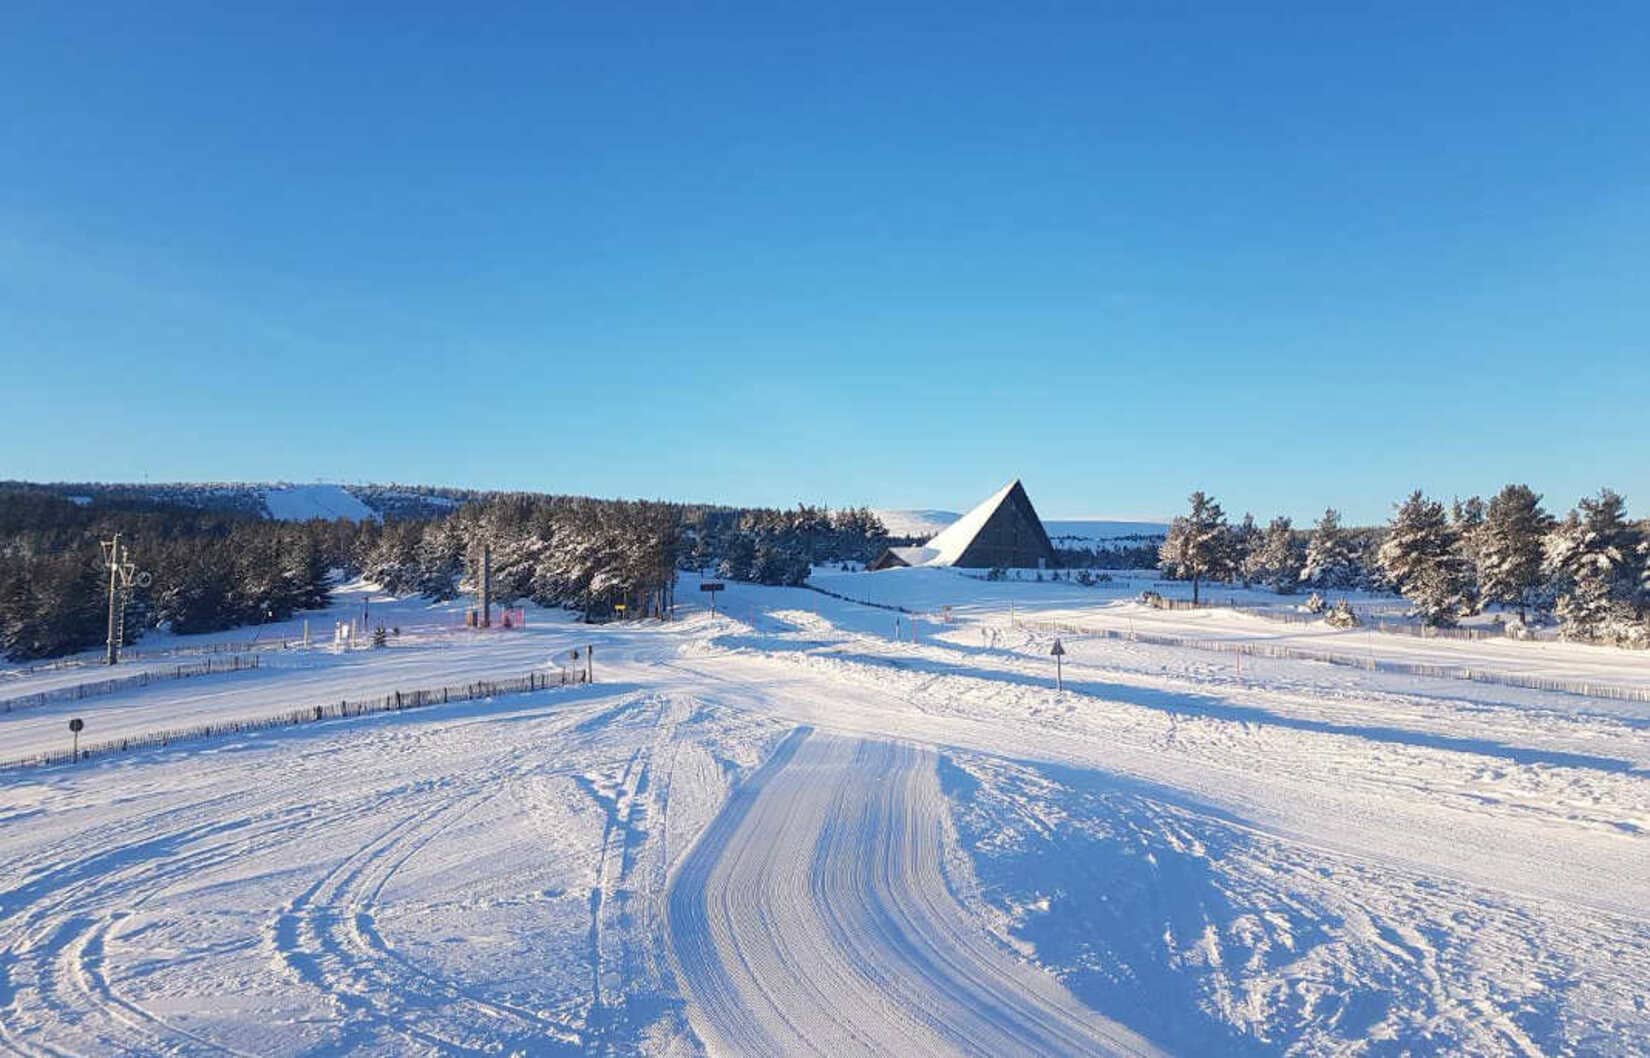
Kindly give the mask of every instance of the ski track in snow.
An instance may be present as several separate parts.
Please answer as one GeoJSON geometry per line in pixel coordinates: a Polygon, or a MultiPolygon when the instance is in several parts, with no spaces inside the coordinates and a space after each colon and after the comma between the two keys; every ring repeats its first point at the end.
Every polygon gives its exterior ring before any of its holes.
{"type": "Polygon", "coordinates": [[[799,731],[732,800],[685,862],[670,892],[669,934],[679,977],[692,997],[690,1019],[715,1055],[1144,1055],[1160,1053],[1135,1035],[1087,1010],[1050,978],[1004,951],[947,882],[947,809],[936,778],[934,753],[902,744],[838,738],[799,731]]]}

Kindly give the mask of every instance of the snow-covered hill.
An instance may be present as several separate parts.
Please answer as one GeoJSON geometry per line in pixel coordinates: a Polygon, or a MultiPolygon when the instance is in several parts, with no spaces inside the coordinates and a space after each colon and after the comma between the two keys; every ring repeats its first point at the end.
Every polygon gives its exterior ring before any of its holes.
{"type": "Polygon", "coordinates": [[[878,509],[873,512],[882,522],[891,537],[932,537],[957,520],[961,515],[957,512],[933,509],[878,509]]]}
{"type": "Polygon", "coordinates": [[[263,496],[270,518],[286,521],[305,521],[317,518],[331,520],[342,518],[358,521],[378,519],[379,515],[344,487],[333,484],[312,484],[308,485],[283,485],[266,488],[263,496]]]}

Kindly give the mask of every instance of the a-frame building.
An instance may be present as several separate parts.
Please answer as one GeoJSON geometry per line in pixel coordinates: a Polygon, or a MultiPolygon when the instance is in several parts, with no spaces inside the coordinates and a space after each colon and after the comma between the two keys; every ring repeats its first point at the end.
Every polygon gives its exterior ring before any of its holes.
{"type": "Polygon", "coordinates": [[[1056,559],[1050,539],[1018,478],[968,512],[922,547],[889,548],[866,568],[873,571],[908,566],[982,568],[997,567],[1031,569],[1054,567],[1056,559]]]}

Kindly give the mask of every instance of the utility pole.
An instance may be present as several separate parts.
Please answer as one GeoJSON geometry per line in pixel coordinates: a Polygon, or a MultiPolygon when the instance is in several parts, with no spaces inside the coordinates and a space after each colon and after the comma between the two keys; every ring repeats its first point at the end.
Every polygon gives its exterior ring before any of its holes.
{"type": "Polygon", "coordinates": [[[490,544],[483,541],[481,555],[481,564],[478,588],[478,627],[487,628],[491,626],[490,612],[491,598],[491,579],[490,544]]]}
{"type": "Polygon", "coordinates": [[[111,666],[117,664],[124,637],[124,620],[127,594],[133,586],[146,587],[151,583],[150,573],[137,571],[133,562],[129,558],[129,550],[121,541],[121,534],[117,532],[109,541],[100,541],[106,568],[109,574],[106,663],[111,666]]]}

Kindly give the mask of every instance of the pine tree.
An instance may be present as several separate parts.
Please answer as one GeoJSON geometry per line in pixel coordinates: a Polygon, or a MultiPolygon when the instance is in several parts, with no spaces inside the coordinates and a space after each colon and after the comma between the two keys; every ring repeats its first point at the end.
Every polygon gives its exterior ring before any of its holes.
{"type": "Polygon", "coordinates": [[[755,547],[749,536],[742,533],[738,533],[729,538],[723,557],[718,566],[718,575],[726,579],[746,581],[751,579],[752,564],[755,558],[755,547]]]}
{"type": "Polygon", "coordinates": [[[1293,594],[1300,584],[1304,557],[1296,541],[1291,519],[1284,515],[1273,519],[1261,535],[1260,543],[1254,553],[1252,574],[1255,579],[1266,584],[1279,594],[1293,594]]]}
{"type": "Polygon", "coordinates": [[[1623,638],[1638,621],[1640,579],[1639,556],[1643,541],[1636,528],[1626,521],[1624,500],[1610,489],[1602,489],[1597,497],[1584,498],[1544,540],[1545,569],[1558,587],[1557,611],[1565,626],[1565,636],[1581,639],[1623,638]]]}
{"type": "Polygon", "coordinates": [[[1521,623],[1527,618],[1528,607],[1543,582],[1543,539],[1553,527],[1553,520],[1541,506],[1541,497],[1526,485],[1509,483],[1486,506],[1482,527],[1477,537],[1477,558],[1479,588],[1483,602],[1517,606],[1521,623]]]}
{"type": "Polygon", "coordinates": [[[1239,523],[1232,527],[1230,540],[1234,571],[1242,580],[1244,586],[1249,587],[1258,577],[1260,551],[1263,541],[1263,532],[1257,527],[1253,514],[1246,512],[1239,523]]]}
{"type": "Polygon", "coordinates": [[[1483,603],[1480,590],[1479,559],[1485,515],[1485,505],[1481,497],[1473,496],[1465,500],[1457,498],[1452,502],[1450,517],[1451,527],[1456,536],[1456,550],[1460,558],[1463,577],[1463,613],[1479,613],[1483,603]]]}
{"type": "Polygon", "coordinates": [[[29,660],[43,655],[43,638],[39,624],[42,607],[25,569],[20,566],[0,580],[0,657],[17,660],[29,660]]]}
{"type": "Polygon", "coordinates": [[[464,540],[454,521],[433,523],[425,528],[415,552],[417,565],[416,590],[425,597],[439,601],[449,600],[456,596],[464,567],[464,540]]]}
{"type": "Polygon", "coordinates": [[[1189,498],[1189,514],[1175,517],[1160,550],[1160,564],[1166,575],[1192,581],[1194,605],[1200,598],[1200,585],[1203,580],[1228,577],[1235,567],[1231,535],[1224,512],[1218,503],[1201,491],[1195,491],[1189,498]]]}
{"type": "Polygon", "coordinates": [[[1339,511],[1328,507],[1315,526],[1308,544],[1305,561],[1300,574],[1302,583],[1321,589],[1344,589],[1356,586],[1360,577],[1356,543],[1341,526],[1339,511]]]}
{"type": "Polygon", "coordinates": [[[1430,625],[1453,625],[1466,603],[1467,578],[1465,564],[1458,550],[1458,537],[1448,520],[1442,503],[1426,499],[1418,489],[1399,506],[1379,553],[1381,566],[1394,585],[1414,606],[1424,622],[1430,625]]]}

